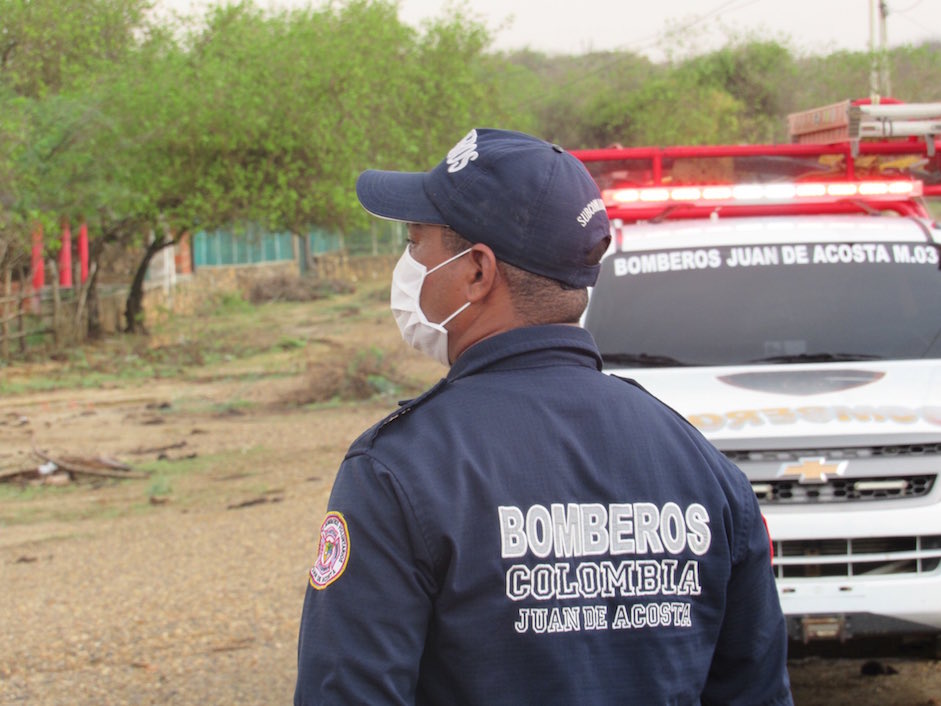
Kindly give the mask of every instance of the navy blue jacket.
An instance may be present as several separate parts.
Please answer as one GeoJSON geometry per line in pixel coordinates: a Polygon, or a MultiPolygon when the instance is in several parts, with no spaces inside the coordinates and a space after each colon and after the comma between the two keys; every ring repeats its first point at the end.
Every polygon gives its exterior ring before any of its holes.
{"type": "Polygon", "coordinates": [[[308,586],[299,636],[296,704],[791,704],[786,666],[786,632],[771,570],[769,542],[754,493],[744,475],[679,415],[637,386],[600,372],[601,360],[589,333],[577,327],[560,325],[518,329],[481,341],[463,353],[444,380],[363,434],[351,447],[337,474],[308,586]]]}

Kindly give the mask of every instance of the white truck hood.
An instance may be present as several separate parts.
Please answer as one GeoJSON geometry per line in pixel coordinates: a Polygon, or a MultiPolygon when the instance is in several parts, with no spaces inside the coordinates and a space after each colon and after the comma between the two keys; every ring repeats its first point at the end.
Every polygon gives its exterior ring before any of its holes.
{"type": "Polygon", "coordinates": [[[670,368],[609,368],[607,372],[633,379],[684,416],[721,448],[755,448],[756,441],[769,448],[782,440],[799,438],[811,443],[827,437],[839,437],[845,440],[864,438],[870,443],[877,437],[890,444],[895,439],[941,439],[941,360],[909,361],[718,367],[670,368]]]}

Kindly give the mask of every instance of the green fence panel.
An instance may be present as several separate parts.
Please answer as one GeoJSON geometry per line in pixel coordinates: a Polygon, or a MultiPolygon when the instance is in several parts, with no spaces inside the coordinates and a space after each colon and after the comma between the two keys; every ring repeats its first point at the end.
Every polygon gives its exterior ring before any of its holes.
{"type": "Polygon", "coordinates": [[[193,239],[193,257],[195,266],[243,265],[290,260],[295,260],[292,234],[287,232],[265,232],[258,229],[247,229],[239,233],[223,230],[197,232],[193,239]]]}
{"type": "MultiPolygon", "coordinates": [[[[192,247],[195,266],[239,265],[290,260],[295,260],[295,248],[292,234],[288,232],[267,232],[255,227],[249,227],[237,232],[227,230],[199,231],[194,235],[192,247]]],[[[313,255],[346,249],[352,254],[370,254],[396,252],[404,247],[405,231],[403,224],[377,222],[370,231],[357,231],[346,236],[320,228],[311,228],[306,235],[309,251],[313,255]]]]}
{"type": "Polygon", "coordinates": [[[260,257],[262,261],[277,261],[294,259],[294,253],[291,233],[271,233],[260,241],[261,248],[260,257]]]}
{"type": "Polygon", "coordinates": [[[322,229],[314,228],[308,234],[308,243],[311,254],[316,254],[335,251],[343,248],[343,239],[339,234],[330,232],[322,229]]]}

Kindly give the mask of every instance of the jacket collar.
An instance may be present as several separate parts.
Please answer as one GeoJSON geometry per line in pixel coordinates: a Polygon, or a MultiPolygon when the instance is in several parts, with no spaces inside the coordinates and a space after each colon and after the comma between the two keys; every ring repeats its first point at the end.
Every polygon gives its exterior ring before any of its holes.
{"type": "Polygon", "coordinates": [[[541,365],[558,364],[581,365],[602,370],[602,359],[595,343],[589,332],[578,326],[559,324],[551,324],[513,329],[482,340],[465,350],[453,364],[446,379],[452,381],[474,374],[484,369],[515,369],[541,365]]]}

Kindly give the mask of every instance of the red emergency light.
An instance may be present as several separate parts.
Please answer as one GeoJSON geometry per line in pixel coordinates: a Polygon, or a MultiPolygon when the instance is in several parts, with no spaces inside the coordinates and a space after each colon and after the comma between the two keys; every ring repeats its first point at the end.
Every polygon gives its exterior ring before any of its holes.
{"type": "Polygon", "coordinates": [[[651,204],[681,203],[696,207],[776,204],[810,204],[833,203],[852,197],[861,197],[869,201],[885,200],[890,201],[921,196],[923,192],[922,182],[915,180],[889,180],[882,181],[770,183],[697,185],[634,187],[606,189],[601,193],[606,207],[629,209],[636,205],[644,208],[651,204]]]}

